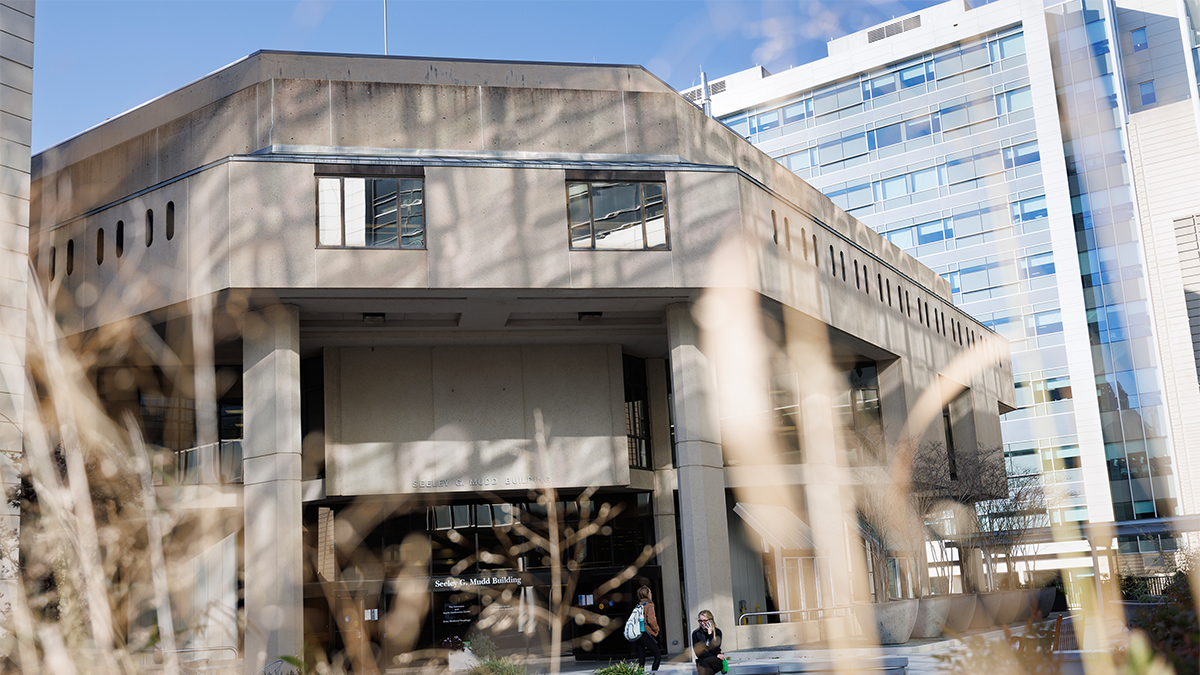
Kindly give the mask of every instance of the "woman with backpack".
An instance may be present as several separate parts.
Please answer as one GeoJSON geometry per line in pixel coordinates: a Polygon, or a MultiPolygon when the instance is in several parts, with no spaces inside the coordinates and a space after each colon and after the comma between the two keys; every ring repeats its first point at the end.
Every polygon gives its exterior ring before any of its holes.
{"type": "Polygon", "coordinates": [[[647,648],[653,656],[653,667],[651,672],[658,671],[661,660],[661,656],[657,638],[660,631],[655,612],[655,606],[652,600],[652,594],[649,586],[642,586],[637,590],[638,605],[641,609],[644,622],[644,630],[634,642],[637,648],[640,668],[644,669],[646,657],[647,648]]]}

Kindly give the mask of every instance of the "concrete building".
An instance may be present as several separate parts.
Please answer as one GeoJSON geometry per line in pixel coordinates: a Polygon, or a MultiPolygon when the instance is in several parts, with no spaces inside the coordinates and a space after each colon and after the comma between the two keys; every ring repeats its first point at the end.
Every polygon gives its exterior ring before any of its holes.
{"type": "MultiPolygon", "coordinates": [[[[1049,515],[1054,525],[1135,520],[1146,534],[1122,535],[1119,548],[1131,570],[1178,545],[1170,531],[1170,518],[1200,512],[1200,470],[1197,371],[1197,278],[1196,215],[1200,210],[1194,175],[1200,167],[1196,54],[1200,7],[1191,0],[1128,0],[963,2],[955,0],[829,42],[829,57],[773,75],[758,67],[712,81],[710,105],[718,118],[951,283],[955,304],[1011,341],[1019,410],[1005,415],[1002,432],[1012,477],[1041,476],[1062,491],[1049,515]]],[[[1085,548],[1075,547],[1079,566],[1092,567],[1085,548]]],[[[683,93],[698,102],[700,90],[683,93]]]]}
{"type": "MultiPolygon", "coordinates": [[[[6,494],[20,480],[14,463],[21,455],[24,436],[26,338],[26,300],[29,288],[29,211],[33,60],[34,2],[0,2],[0,128],[0,284],[0,482],[6,494]]],[[[0,536],[6,540],[20,530],[17,512],[6,503],[0,512],[0,536]]],[[[0,579],[5,597],[13,597],[9,583],[16,573],[14,561],[4,561],[0,566],[0,579]]]]}
{"type": "MultiPolygon", "coordinates": [[[[952,286],[639,67],[514,63],[259,52],[46,150],[33,158],[32,250],[39,282],[55,304],[67,341],[93,348],[91,377],[111,416],[132,413],[166,474],[159,495],[179,511],[209,516],[176,566],[190,581],[174,590],[179,626],[193,646],[238,646],[249,674],[277,655],[300,653],[305,641],[389,664],[483,624],[503,647],[521,648],[538,629],[556,593],[592,618],[565,626],[579,656],[625,654],[623,638],[587,638],[599,623],[625,620],[634,583],[650,583],[665,623],[663,647],[682,652],[696,611],[709,607],[726,630],[726,648],[761,644],[772,625],[733,627],[739,611],[846,608],[852,599],[911,597],[925,581],[910,552],[888,552],[887,577],[873,580],[853,515],[859,470],[880,470],[908,445],[940,448],[949,462],[1000,461],[977,450],[1000,447],[1000,413],[1014,408],[1008,345],[951,304],[952,286]],[[535,543],[553,505],[566,529],[587,531],[570,585],[562,584],[535,543]]],[[[819,635],[804,632],[819,622],[794,621],[793,640],[827,637],[854,625],[844,612],[819,635]]],[[[148,625],[135,613],[122,628],[131,633],[148,625]]]]}

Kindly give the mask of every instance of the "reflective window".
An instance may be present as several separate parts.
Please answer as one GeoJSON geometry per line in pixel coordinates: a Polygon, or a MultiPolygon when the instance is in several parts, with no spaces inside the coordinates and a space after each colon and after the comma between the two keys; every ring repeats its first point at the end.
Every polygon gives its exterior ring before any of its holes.
{"type": "Polygon", "coordinates": [[[1134,53],[1148,49],[1148,43],[1146,29],[1144,28],[1141,28],[1131,31],[1131,38],[1134,53]]]}
{"type": "Polygon", "coordinates": [[[1005,114],[1032,107],[1032,99],[1031,88],[1027,86],[1007,92],[996,97],[998,114],[1005,114]]]}
{"type": "Polygon", "coordinates": [[[1156,103],[1156,94],[1153,80],[1150,81],[1139,83],[1139,93],[1142,105],[1150,105],[1156,103]]]}
{"type": "Polygon", "coordinates": [[[425,232],[423,194],[423,178],[382,177],[318,177],[318,240],[320,246],[358,248],[425,249],[425,232]]]}
{"type": "Polygon", "coordinates": [[[656,182],[596,182],[568,182],[571,248],[590,250],[643,250],[668,248],[668,230],[665,209],[665,184],[656,182]]]}
{"type": "Polygon", "coordinates": [[[998,40],[998,46],[1000,53],[1000,58],[1005,59],[1016,55],[1025,53],[1025,47],[1023,33],[1007,36],[998,40]]]}

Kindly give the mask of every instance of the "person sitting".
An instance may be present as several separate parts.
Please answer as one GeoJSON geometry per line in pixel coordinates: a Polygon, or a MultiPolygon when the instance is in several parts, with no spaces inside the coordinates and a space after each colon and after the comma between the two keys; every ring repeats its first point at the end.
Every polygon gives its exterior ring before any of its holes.
{"type": "Polygon", "coordinates": [[[722,635],[720,629],[716,627],[712,612],[706,609],[699,612],[698,619],[700,627],[693,631],[691,636],[692,648],[696,658],[696,662],[699,675],[710,675],[722,671],[723,662],[728,658],[721,651],[722,635]]]}

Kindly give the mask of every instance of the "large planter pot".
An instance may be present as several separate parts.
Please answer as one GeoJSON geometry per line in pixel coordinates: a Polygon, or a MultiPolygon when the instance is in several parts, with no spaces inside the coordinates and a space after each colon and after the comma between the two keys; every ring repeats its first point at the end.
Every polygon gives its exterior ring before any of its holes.
{"type": "Polygon", "coordinates": [[[1015,590],[1000,592],[1001,601],[999,613],[996,618],[996,624],[1006,625],[1014,623],[1026,596],[1025,592],[1021,590],[1015,590]]]}
{"type": "Polygon", "coordinates": [[[1022,623],[1028,620],[1036,609],[1038,601],[1039,589],[1025,589],[1019,592],[1024,593],[1015,618],[1016,623],[1022,623]]]}
{"type": "Polygon", "coordinates": [[[1039,589],[1038,593],[1037,610],[1042,619],[1048,618],[1052,610],[1058,592],[1056,587],[1052,586],[1039,589]]]}
{"type": "Polygon", "coordinates": [[[968,630],[976,613],[979,602],[977,596],[972,594],[950,596],[950,607],[945,626],[945,631],[954,635],[961,635],[968,630]]]}
{"type": "Polygon", "coordinates": [[[902,644],[910,640],[916,620],[920,602],[916,598],[878,603],[855,603],[854,608],[855,614],[864,629],[873,624],[880,644],[902,644]]]}
{"type": "Polygon", "coordinates": [[[999,598],[987,600],[990,596],[996,595],[989,593],[977,594],[978,601],[978,605],[970,625],[970,629],[984,629],[993,625],[995,616],[995,611],[998,611],[1000,602],[999,598]],[[988,607],[989,604],[993,605],[993,608],[988,607]]]}
{"type": "Polygon", "coordinates": [[[911,638],[935,638],[941,635],[946,624],[954,596],[946,595],[928,596],[920,598],[917,616],[911,638]]]}

